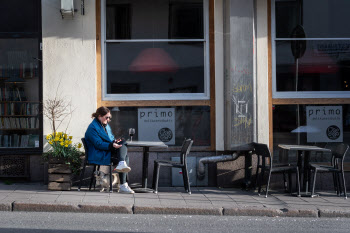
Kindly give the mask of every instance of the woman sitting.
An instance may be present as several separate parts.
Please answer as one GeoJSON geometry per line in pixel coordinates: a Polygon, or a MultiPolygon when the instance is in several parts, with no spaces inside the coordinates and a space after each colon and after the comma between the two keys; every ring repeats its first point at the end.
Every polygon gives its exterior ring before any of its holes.
{"type": "Polygon", "coordinates": [[[118,164],[114,170],[119,173],[120,183],[120,187],[119,192],[132,194],[134,192],[128,185],[126,181],[126,173],[132,169],[128,166],[129,160],[127,153],[127,147],[124,141],[115,139],[110,127],[108,123],[111,119],[111,114],[109,109],[103,106],[95,110],[97,111],[91,115],[94,120],[90,124],[85,134],[85,139],[87,144],[88,150],[88,161],[95,164],[104,165],[110,164],[113,161],[113,165],[118,164]]]}

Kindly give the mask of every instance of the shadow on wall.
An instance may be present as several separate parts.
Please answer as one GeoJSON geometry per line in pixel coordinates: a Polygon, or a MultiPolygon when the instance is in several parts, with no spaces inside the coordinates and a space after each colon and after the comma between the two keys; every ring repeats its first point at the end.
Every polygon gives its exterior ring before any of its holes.
{"type": "Polygon", "coordinates": [[[83,41],[86,40],[96,40],[96,14],[95,1],[85,1],[84,14],[85,15],[81,15],[81,5],[80,1],[74,1],[77,12],[74,13],[74,17],[72,19],[68,18],[63,19],[60,12],[61,4],[61,0],[42,0],[42,34],[43,38],[50,37],[80,39],[83,41]]]}

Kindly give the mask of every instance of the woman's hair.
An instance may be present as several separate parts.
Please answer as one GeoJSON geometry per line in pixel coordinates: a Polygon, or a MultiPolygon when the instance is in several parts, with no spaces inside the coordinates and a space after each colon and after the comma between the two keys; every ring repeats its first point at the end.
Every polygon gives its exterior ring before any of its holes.
{"type": "Polygon", "coordinates": [[[110,110],[106,107],[102,106],[98,108],[95,113],[92,114],[92,118],[96,118],[100,116],[103,116],[110,112],[110,110]]]}

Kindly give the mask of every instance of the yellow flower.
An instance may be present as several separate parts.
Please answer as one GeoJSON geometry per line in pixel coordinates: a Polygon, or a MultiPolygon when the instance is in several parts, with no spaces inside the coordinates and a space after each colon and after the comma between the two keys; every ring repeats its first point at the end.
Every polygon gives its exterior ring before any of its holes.
{"type": "Polygon", "coordinates": [[[67,134],[65,134],[63,135],[64,139],[67,139],[67,134]]]}
{"type": "Polygon", "coordinates": [[[82,146],[82,144],[80,143],[78,143],[77,147],[80,149],[82,146]]]}
{"type": "Polygon", "coordinates": [[[52,145],[52,141],[47,142],[51,145],[52,145]]]}
{"type": "Polygon", "coordinates": [[[69,146],[72,142],[73,141],[68,141],[69,146]]]}
{"type": "Polygon", "coordinates": [[[60,140],[59,137],[55,137],[54,140],[55,141],[59,141],[60,140]]]}
{"type": "Polygon", "coordinates": [[[61,136],[62,134],[62,132],[58,132],[58,135],[61,136]]]}
{"type": "Polygon", "coordinates": [[[65,147],[68,147],[68,145],[65,145],[65,147]]]}
{"type": "Polygon", "coordinates": [[[63,142],[65,140],[62,138],[58,141],[63,142]]]}
{"type": "Polygon", "coordinates": [[[72,139],[74,137],[70,136],[69,135],[69,139],[72,139]]]}
{"type": "Polygon", "coordinates": [[[59,144],[62,146],[64,146],[64,143],[62,142],[59,144]]]}

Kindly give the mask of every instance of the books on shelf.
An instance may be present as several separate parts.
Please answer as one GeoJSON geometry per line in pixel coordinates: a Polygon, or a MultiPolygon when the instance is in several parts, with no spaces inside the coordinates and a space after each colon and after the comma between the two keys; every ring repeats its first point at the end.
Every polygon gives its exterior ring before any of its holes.
{"type": "Polygon", "coordinates": [[[20,148],[31,148],[38,147],[39,143],[39,135],[35,134],[23,135],[15,134],[12,134],[8,135],[0,135],[0,147],[5,148],[11,148],[15,147],[20,148]]]}
{"type": "Polygon", "coordinates": [[[1,117],[0,120],[0,129],[35,129],[39,128],[39,118],[37,117],[1,117]]]}
{"type": "Polygon", "coordinates": [[[39,103],[0,103],[0,116],[15,115],[22,115],[20,116],[29,115],[34,116],[39,114],[39,103]]]}

